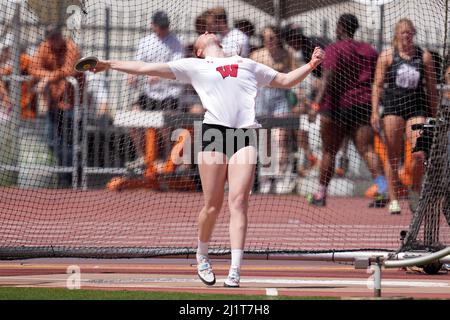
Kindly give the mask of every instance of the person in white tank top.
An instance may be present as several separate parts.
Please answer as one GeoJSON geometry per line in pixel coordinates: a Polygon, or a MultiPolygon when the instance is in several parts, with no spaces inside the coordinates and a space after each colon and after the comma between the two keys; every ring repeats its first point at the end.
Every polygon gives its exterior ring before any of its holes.
{"type": "MultiPolygon", "coordinates": [[[[278,72],[260,63],[238,56],[226,57],[219,39],[213,34],[206,32],[194,42],[194,52],[198,58],[187,58],[167,63],[149,63],[138,61],[101,60],[92,71],[99,72],[111,69],[131,74],[155,76],[182,81],[191,84],[197,92],[206,111],[203,123],[204,128],[211,127],[221,133],[231,129],[234,133],[239,128],[251,128],[260,127],[255,119],[255,100],[258,87],[267,86],[279,88],[290,88],[295,86],[310,74],[324,59],[324,51],[317,46],[309,63],[288,73],[278,72]]],[[[231,268],[223,286],[232,287],[239,287],[240,271],[247,229],[247,216],[248,202],[255,172],[257,153],[256,146],[248,144],[240,148],[235,148],[230,154],[204,148],[198,155],[198,164],[205,204],[199,214],[198,227],[198,236],[197,265],[199,278],[207,285],[213,285],[216,280],[208,255],[208,249],[215,223],[223,203],[225,182],[228,181],[228,201],[230,216],[231,268]]],[[[207,136],[203,135],[203,147],[207,136]]],[[[223,143],[227,138],[223,137],[223,143]]]]}

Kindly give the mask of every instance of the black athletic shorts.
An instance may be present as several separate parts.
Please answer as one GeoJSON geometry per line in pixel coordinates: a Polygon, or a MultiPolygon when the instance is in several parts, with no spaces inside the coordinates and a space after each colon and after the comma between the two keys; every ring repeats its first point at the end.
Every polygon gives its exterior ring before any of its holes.
{"type": "Polygon", "coordinates": [[[142,111],[169,111],[178,110],[179,106],[179,100],[175,98],[167,98],[162,100],[158,100],[150,98],[146,95],[144,94],[139,96],[137,103],[142,111]]]}
{"type": "Polygon", "coordinates": [[[383,109],[382,117],[388,116],[389,115],[393,115],[401,117],[406,121],[412,118],[419,117],[431,117],[431,113],[429,107],[425,105],[407,106],[405,106],[400,104],[396,106],[384,106],[384,111],[383,109]]]}
{"type": "Polygon", "coordinates": [[[339,126],[352,131],[358,128],[363,126],[370,125],[370,121],[372,109],[371,105],[358,105],[345,108],[334,108],[330,110],[319,111],[322,115],[330,118],[339,126]]]}
{"type": "Polygon", "coordinates": [[[229,158],[239,150],[248,146],[253,146],[257,148],[256,129],[252,128],[239,129],[226,127],[219,125],[208,124],[202,123],[202,134],[201,139],[202,146],[201,151],[214,151],[224,153],[229,158]]]}

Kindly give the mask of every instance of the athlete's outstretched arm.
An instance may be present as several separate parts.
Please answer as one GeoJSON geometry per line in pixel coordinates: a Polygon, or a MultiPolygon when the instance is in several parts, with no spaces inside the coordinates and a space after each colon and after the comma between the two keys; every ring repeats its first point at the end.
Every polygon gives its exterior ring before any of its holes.
{"type": "Polygon", "coordinates": [[[176,78],[174,74],[168,64],[164,63],[148,63],[141,61],[132,61],[110,60],[100,60],[92,71],[96,73],[104,71],[110,69],[130,74],[139,75],[143,75],[156,76],[169,79],[174,79],[176,78]]]}
{"type": "Polygon", "coordinates": [[[325,56],[325,52],[319,47],[316,47],[313,53],[311,60],[307,64],[288,73],[278,73],[275,77],[270,84],[271,87],[284,88],[290,88],[295,86],[306,78],[323,60],[325,56]]]}

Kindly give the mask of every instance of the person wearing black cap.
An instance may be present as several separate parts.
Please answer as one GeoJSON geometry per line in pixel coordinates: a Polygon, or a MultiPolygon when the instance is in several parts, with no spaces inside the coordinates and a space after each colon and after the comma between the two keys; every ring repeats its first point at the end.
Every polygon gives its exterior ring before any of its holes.
{"type": "MultiPolygon", "coordinates": [[[[153,63],[164,63],[180,59],[184,57],[184,48],[179,40],[170,30],[170,21],[168,15],[163,11],[157,11],[152,16],[152,33],[140,40],[135,57],[136,60],[153,63]]],[[[139,96],[138,101],[134,103],[133,110],[145,110],[149,111],[168,110],[176,110],[179,106],[179,96],[181,95],[183,87],[178,83],[168,81],[155,76],[151,76],[139,77],[131,75],[128,78],[128,83],[135,88],[140,88],[142,91],[139,96]]],[[[152,166],[155,164],[145,163],[144,159],[145,141],[144,136],[145,132],[141,129],[132,129],[130,133],[135,146],[138,158],[134,161],[127,163],[128,169],[135,169],[147,166],[152,166]]],[[[170,137],[167,131],[170,128],[164,128],[162,137],[170,137]]],[[[147,146],[152,149],[156,148],[157,141],[153,141],[154,146],[147,146]]],[[[170,143],[168,140],[163,142],[168,147],[170,143]]]]}

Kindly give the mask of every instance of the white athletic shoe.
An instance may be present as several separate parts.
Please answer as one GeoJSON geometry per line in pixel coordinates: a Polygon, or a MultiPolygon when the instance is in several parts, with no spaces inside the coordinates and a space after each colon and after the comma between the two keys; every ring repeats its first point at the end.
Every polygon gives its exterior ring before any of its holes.
{"type": "Polygon", "coordinates": [[[389,212],[392,214],[400,214],[401,212],[401,208],[398,201],[396,200],[391,200],[389,204],[389,212]]]}
{"type": "Polygon", "coordinates": [[[214,272],[213,272],[210,260],[207,256],[203,255],[201,255],[197,257],[197,266],[198,276],[202,282],[209,286],[211,286],[215,284],[216,280],[214,272]]]}
{"type": "Polygon", "coordinates": [[[227,278],[224,282],[224,287],[228,287],[237,288],[240,286],[240,274],[239,269],[231,267],[227,278]]]}

